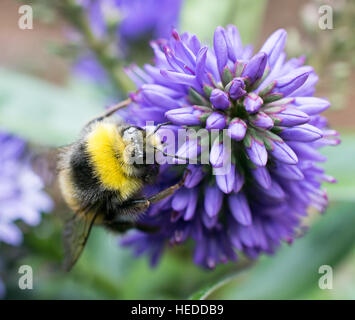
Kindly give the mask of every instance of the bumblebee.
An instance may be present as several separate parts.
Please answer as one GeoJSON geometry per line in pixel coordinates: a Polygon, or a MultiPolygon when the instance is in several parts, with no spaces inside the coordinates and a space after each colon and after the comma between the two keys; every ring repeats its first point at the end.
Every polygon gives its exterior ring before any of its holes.
{"type": "Polygon", "coordinates": [[[147,198],[143,196],[142,191],[144,186],[153,182],[158,174],[160,165],[155,162],[147,164],[147,150],[160,151],[161,143],[156,132],[158,128],[164,124],[157,126],[154,132],[150,133],[139,127],[125,124],[110,117],[113,113],[129,104],[130,98],[113,107],[103,114],[89,122],[83,129],[77,142],[59,150],[58,173],[59,184],[64,200],[74,213],[65,222],[63,236],[65,253],[64,268],[68,271],[74,266],[84,248],[93,225],[101,225],[115,232],[123,232],[131,228],[146,229],[147,226],[140,225],[137,221],[138,216],[149,208],[150,204],[160,201],[172,194],[184,184],[184,178],[176,184],[158,193],[147,198]],[[135,161],[127,161],[127,154],[133,157],[135,161]]]}

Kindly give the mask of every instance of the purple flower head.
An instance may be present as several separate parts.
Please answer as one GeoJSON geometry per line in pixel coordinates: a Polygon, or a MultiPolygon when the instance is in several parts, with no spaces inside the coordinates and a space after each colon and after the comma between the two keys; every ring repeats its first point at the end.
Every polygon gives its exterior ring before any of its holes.
{"type": "MultiPolygon", "coordinates": [[[[324,174],[324,170],[317,166],[317,162],[326,160],[318,151],[321,146],[337,144],[336,132],[327,129],[327,120],[319,114],[330,106],[328,101],[313,96],[317,76],[311,67],[303,66],[304,58],[287,60],[284,51],[286,32],[281,29],[272,34],[259,51],[253,55],[251,46],[243,46],[237,28],[229,25],[226,29],[218,26],[213,37],[213,49],[202,45],[196,36],[186,33],[178,36],[175,31],[170,39],[154,43],[155,65],[147,65],[142,69],[134,67],[128,72],[139,88],[135,108],[135,115],[140,121],[153,120],[158,124],[169,120],[179,127],[196,127],[206,129],[212,143],[209,149],[209,164],[189,164],[190,172],[183,188],[166,200],[152,207],[144,217],[144,222],[161,227],[156,234],[137,234],[129,237],[125,244],[134,247],[137,253],[149,252],[154,263],[160,254],[164,243],[179,244],[191,237],[196,243],[194,261],[210,269],[219,263],[237,259],[236,252],[242,252],[253,259],[262,253],[272,254],[283,242],[294,238],[302,216],[306,214],[310,206],[324,212],[327,205],[326,195],[321,187],[323,181],[334,182],[332,178],[324,174]],[[224,130],[231,139],[231,148],[226,147],[225,141],[211,138],[215,129],[224,130]],[[141,98],[147,96],[148,89],[160,98],[156,101],[141,98]],[[230,158],[230,169],[224,172],[222,165],[226,159],[230,158]]],[[[160,188],[167,187],[181,179],[182,173],[167,164],[156,183],[160,188]]]]}
{"type": "Polygon", "coordinates": [[[0,130],[0,230],[0,242],[2,241],[12,245],[18,245],[22,240],[22,234],[19,228],[16,226],[15,221],[22,220],[29,225],[37,225],[41,219],[41,212],[49,212],[53,205],[51,200],[47,194],[42,190],[44,186],[39,176],[34,173],[26,156],[25,143],[24,141],[0,130]]]}

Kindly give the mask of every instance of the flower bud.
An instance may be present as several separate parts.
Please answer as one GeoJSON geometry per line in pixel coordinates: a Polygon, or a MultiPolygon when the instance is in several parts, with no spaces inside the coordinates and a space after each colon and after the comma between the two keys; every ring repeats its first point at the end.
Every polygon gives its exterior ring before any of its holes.
{"type": "Polygon", "coordinates": [[[301,125],[288,128],[285,128],[280,134],[281,137],[286,140],[290,140],[307,142],[311,142],[319,139],[323,137],[323,134],[321,130],[314,126],[308,124],[305,124],[301,125]]]}
{"type": "Polygon", "coordinates": [[[238,194],[234,194],[228,197],[228,201],[229,207],[233,216],[236,221],[242,225],[247,226],[251,225],[252,221],[252,216],[251,211],[249,207],[248,202],[243,192],[238,194]]]}
{"type": "Polygon", "coordinates": [[[276,125],[280,125],[286,127],[292,127],[294,126],[303,124],[309,121],[309,117],[308,115],[297,108],[288,106],[283,106],[285,107],[273,107],[269,109],[265,110],[265,113],[269,115],[274,121],[276,125]]]}
{"type": "Polygon", "coordinates": [[[186,177],[184,184],[185,187],[188,188],[192,188],[196,186],[204,177],[206,173],[203,171],[203,167],[200,165],[191,165],[191,164],[188,166],[189,172],[186,177]]]}
{"type": "Polygon", "coordinates": [[[219,89],[214,89],[211,94],[210,100],[213,105],[215,108],[224,110],[230,107],[231,103],[229,99],[228,94],[223,91],[219,89]]]}
{"type": "Polygon", "coordinates": [[[231,165],[230,171],[225,174],[216,175],[216,182],[220,190],[227,194],[231,192],[232,192],[234,186],[235,180],[235,166],[236,165],[232,164],[231,165]]]}
{"type": "Polygon", "coordinates": [[[251,170],[252,175],[253,177],[259,185],[265,189],[269,189],[271,185],[271,177],[267,168],[265,167],[258,167],[256,168],[251,170]]]}
{"type": "Polygon", "coordinates": [[[242,97],[246,94],[245,88],[245,84],[242,78],[234,78],[230,83],[229,85],[228,83],[229,89],[228,87],[229,91],[230,97],[235,100],[237,100],[242,97]]]}
{"type": "Polygon", "coordinates": [[[272,146],[271,155],[276,159],[283,163],[293,165],[298,163],[298,158],[294,151],[284,142],[274,141],[272,141],[272,146]]]}
{"type": "Polygon", "coordinates": [[[330,104],[328,100],[314,97],[298,97],[294,99],[294,103],[297,107],[298,110],[300,110],[309,115],[315,115],[320,113],[324,111],[329,108],[330,104]]]}
{"type": "Polygon", "coordinates": [[[224,74],[223,73],[224,68],[227,64],[228,60],[228,50],[226,41],[225,36],[225,30],[220,26],[216,28],[214,35],[213,44],[216,57],[217,61],[217,64],[220,75],[224,74]]]}
{"type": "Polygon", "coordinates": [[[207,119],[206,124],[206,129],[224,129],[226,125],[226,117],[223,115],[217,112],[213,112],[207,119]]]}
{"type": "Polygon", "coordinates": [[[242,74],[242,76],[247,78],[249,86],[253,84],[263,76],[267,61],[267,57],[266,53],[262,52],[259,52],[252,58],[251,59],[246,66],[242,74]]]}
{"type": "Polygon", "coordinates": [[[250,119],[253,124],[258,127],[264,129],[270,129],[273,127],[274,123],[273,121],[266,113],[262,112],[258,112],[256,115],[252,115],[250,119]]]}
{"type": "Polygon", "coordinates": [[[205,210],[208,216],[212,218],[213,217],[217,215],[222,206],[223,200],[223,194],[216,184],[211,186],[207,186],[205,190],[204,205],[205,210]]]}
{"type": "Polygon", "coordinates": [[[248,113],[255,113],[259,110],[263,103],[263,99],[256,94],[252,92],[248,94],[244,101],[245,110],[246,109],[248,113]]]}
{"type": "Polygon", "coordinates": [[[270,36],[264,44],[260,51],[266,53],[268,57],[268,62],[271,68],[272,67],[273,67],[280,56],[284,48],[287,36],[287,35],[286,31],[282,29],[278,29],[270,36]]]}
{"type": "Polygon", "coordinates": [[[165,116],[168,120],[177,125],[198,125],[200,124],[200,120],[199,118],[202,114],[201,110],[197,110],[192,107],[181,107],[183,108],[178,108],[170,110],[165,113],[165,116]]]}
{"type": "Polygon", "coordinates": [[[257,140],[252,136],[248,134],[247,137],[249,138],[243,141],[246,148],[246,151],[251,161],[257,166],[265,166],[267,162],[268,156],[267,151],[262,141],[257,140]]]}
{"type": "Polygon", "coordinates": [[[237,141],[241,141],[244,137],[246,133],[247,127],[246,123],[242,120],[238,118],[234,118],[230,123],[227,132],[228,136],[237,141]]]}
{"type": "Polygon", "coordinates": [[[219,141],[219,139],[216,139],[212,145],[210,155],[210,161],[211,165],[215,168],[221,168],[225,164],[228,159],[230,155],[227,151],[227,148],[223,145],[223,141],[219,141]]]}
{"type": "Polygon", "coordinates": [[[309,76],[313,69],[310,67],[301,67],[299,68],[289,72],[288,74],[279,78],[275,80],[276,83],[274,88],[273,88],[272,92],[277,94],[281,94],[283,97],[288,96],[304,84],[309,76]]]}

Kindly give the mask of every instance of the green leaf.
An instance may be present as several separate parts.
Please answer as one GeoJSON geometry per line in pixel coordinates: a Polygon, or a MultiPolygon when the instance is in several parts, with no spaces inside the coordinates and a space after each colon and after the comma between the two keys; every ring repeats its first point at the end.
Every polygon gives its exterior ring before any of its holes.
{"type": "Polygon", "coordinates": [[[354,234],[355,217],[354,202],[339,202],[332,205],[324,216],[319,217],[319,220],[312,226],[307,234],[302,239],[296,239],[294,244],[290,246],[285,245],[275,256],[267,257],[263,257],[258,265],[253,269],[230,282],[223,288],[209,298],[236,299],[296,299],[303,296],[307,291],[312,290],[318,294],[314,298],[322,295],[322,291],[318,286],[318,282],[321,275],[318,271],[320,266],[324,265],[328,265],[335,269],[348,255],[354,248],[355,241],[354,234]]]}
{"type": "Polygon", "coordinates": [[[0,68],[0,127],[19,135],[26,139],[35,143],[54,146],[58,146],[70,143],[75,139],[83,126],[86,122],[102,112],[104,107],[103,98],[97,93],[85,91],[82,89],[66,89],[48,83],[33,77],[8,71],[0,68]]]}
{"type": "Polygon", "coordinates": [[[189,300],[204,300],[216,290],[218,289],[227,283],[232,279],[235,277],[232,277],[219,281],[216,283],[212,285],[207,286],[200,290],[199,290],[193,294],[189,297],[189,300]]]}

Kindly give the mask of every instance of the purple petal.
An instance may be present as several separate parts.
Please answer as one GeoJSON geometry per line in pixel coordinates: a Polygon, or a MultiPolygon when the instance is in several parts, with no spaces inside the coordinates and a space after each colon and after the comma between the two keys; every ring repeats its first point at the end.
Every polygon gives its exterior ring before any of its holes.
{"type": "Polygon", "coordinates": [[[217,186],[218,185],[211,185],[213,186],[208,186],[205,188],[204,201],[204,207],[206,212],[209,217],[213,217],[217,215],[220,210],[222,206],[223,200],[223,194],[217,186]]]}
{"type": "Polygon", "coordinates": [[[175,159],[175,163],[182,164],[186,163],[185,159],[196,159],[199,154],[200,154],[201,150],[198,139],[190,139],[185,142],[178,150],[176,154],[180,159],[175,159]]]}
{"type": "Polygon", "coordinates": [[[226,31],[225,36],[227,44],[229,58],[234,62],[236,62],[241,56],[241,52],[242,54],[243,50],[241,39],[239,33],[237,29],[234,25],[228,25],[226,31]]]}
{"type": "Polygon", "coordinates": [[[279,119],[280,121],[279,125],[288,127],[292,127],[294,126],[303,124],[309,121],[309,116],[298,108],[288,107],[286,108],[282,108],[282,111],[276,114],[275,113],[275,117],[279,119]]]}
{"type": "Polygon", "coordinates": [[[233,194],[228,197],[229,208],[230,208],[232,214],[236,221],[245,226],[248,226],[252,224],[252,217],[250,209],[246,198],[244,194],[243,193],[239,193],[237,194],[233,194]]]}
{"type": "Polygon", "coordinates": [[[212,217],[203,212],[202,215],[202,220],[204,225],[207,229],[211,229],[217,224],[218,220],[218,216],[216,215],[212,217]]]}
{"type": "Polygon", "coordinates": [[[259,52],[248,62],[242,74],[243,77],[247,77],[249,81],[249,85],[251,85],[258,80],[263,76],[267,61],[267,54],[263,52],[259,52]]]}
{"type": "Polygon", "coordinates": [[[286,179],[293,180],[303,180],[304,176],[301,170],[295,165],[284,164],[284,163],[277,161],[274,162],[273,172],[277,175],[286,179]]]}
{"type": "Polygon", "coordinates": [[[247,128],[247,127],[246,123],[242,120],[238,118],[234,118],[230,123],[227,132],[228,136],[237,141],[241,141],[245,136],[247,128]]]}
{"type": "Polygon", "coordinates": [[[231,168],[231,169],[227,174],[223,175],[216,175],[216,182],[220,190],[227,194],[231,192],[233,190],[235,179],[235,167],[232,163],[231,168]]]}
{"type": "Polygon", "coordinates": [[[177,108],[181,107],[180,106],[176,99],[174,99],[156,90],[150,90],[144,89],[141,91],[142,95],[147,102],[152,105],[162,107],[168,109],[177,108]]]}
{"type": "Polygon", "coordinates": [[[180,92],[179,91],[162,85],[156,84],[143,84],[141,87],[142,91],[147,90],[157,92],[159,92],[174,99],[180,98],[184,96],[184,93],[180,92]]]}
{"type": "Polygon", "coordinates": [[[298,110],[302,111],[309,115],[315,115],[320,113],[324,111],[329,108],[330,104],[329,100],[313,97],[296,97],[294,100],[294,104],[296,105],[298,110]]]}
{"type": "Polygon", "coordinates": [[[258,112],[255,116],[251,117],[251,121],[254,125],[263,129],[270,129],[274,126],[274,122],[273,121],[266,113],[262,112],[258,112]]]}
{"type": "Polygon", "coordinates": [[[251,147],[250,148],[246,148],[246,151],[251,161],[257,166],[265,166],[267,162],[268,157],[266,148],[265,148],[264,144],[257,141],[252,137],[251,147]]]}
{"type": "Polygon", "coordinates": [[[182,84],[190,86],[194,88],[199,88],[199,85],[197,81],[196,76],[182,73],[164,70],[160,70],[161,75],[166,78],[173,82],[178,84],[182,84]]]}
{"type": "Polygon", "coordinates": [[[272,180],[271,181],[271,186],[267,189],[262,189],[261,192],[266,195],[269,199],[282,200],[284,199],[286,195],[284,191],[281,187],[276,181],[272,180]]]}
{"type": "Polygon", "coordinates": [[[231,103],[229,99],[228,94],[223,91],[219,89],[213,89],[212,93],[211,94],[210,100],[214,107],[218,109],[224,110],[230,107],[231,103]]]}
{"type": "Polygon", "coordinates": [[[199,50],[197,57],[195,75],[196,73],[196,78],[199,84],[202,86],[204,82],[206,75],[206,63],[208,47],[204,47],[199,50]]]}
{"type": "Polygon", "coordinates": [[[199,184],[206,174],[203,170],[203,167],[200,165],[189,165],[188,168],[190,171],[187,176],[185,180],[184,186],[187,188],[192,188],[199,184]]]}
{"type": "Polygon", "coordinates": [[[266,189],[270,188],[271,184],[271,178],[269,173],[266,167],[257,167],[256,169],[252,169],[251,172],[254,178],[259,184],[259,185],[265,189],[266,189]]]}
{"type": "Polygon", "coordinates": [[[288,96],[304,84],[309,76],[313,69],[310,67],[301,67],[299,68],[294,70],[290,72],[286,75],[279,78],[275,80],[276,84],[272,92],[276,94],[282,94],[283,97],[288,96]]]}
{"type": "Polygon", "coordinates": [[[183,107],[179,108],[170,110],[165,113],[165,117],[170,121],[175,124],[180,125],[198,125],[201,123],[199,119],[199,114],[200,116],[201,112],[196,112],[196,110],[192,107],[183,107]]]}
{"type": "Polygon", "coordinates": [[[297,164],[298,162],[298,158],[294,151],[284,142],[273,141],[272,144],[272,149],[271,153],[273,157],[286,164],[297,164]]]}
{"type": "Polygon", "coordinates": [[[241,189],[243,186],[245,181],[244,174],[242,174],[236,167],[235,172],[235,181],[234,185],[233,190],[234,193],[238,193],[241,189]]]}
{"type": "Polygon", "coordinates": [[[188,204],[189,199],[190,191],[185,188],[182,188],[176,192],[173,198],[172,203],[172,208],[177,211],[181,211],[181,210],[185,209],[188,204]]]}
{"type": "Polygon", "coordinates": [[[304,160],[310,160],[320,162],[325,162],[327,158],[321,154],[310,144],[302,142],[290,141],[287,143],[292,150],[296,153],[298,158],[304,160]]]}
{"type": "Polygon", "coordinates": [[[248,112],[249,113],[255,113],[259,110],[263,103],[263,99],[256,94],[252,92],[248,94],[244,100],[244,104],[245,108],[248,112]]]}
{"type": "Polygon", "coordinates": [[[285,128],[280,134],[281,137],[286,140],[309,142],[317,140],[323,137],[323,134],[321,130],[316,127],[309,124],[305,124],[301,125],[289,128],[285,128]]]}
{"type": "Polygon", "coordinates": [[[315,86],[319,79],[319,78],[312,68],[311,67],[307,67],[313,70],[310,72],[309,76],[303,85],[301,86],[293,92],[291,96],[295,97],[299,97],[312,96],[315,92],[315,86]]]}
{"type": "Polygon", "coordinates": [[[210,153],[210,161],[211,165],[215,168],[221,168],[226,162],[227,158],[229,155],[226,148],[225,148],[223,144],[223,140],[219,142],[219,139],[216,139],[212,146],[210,153]]]}
{"type": "Polygon", "coordinates": [[[206,129],[224,129],[226,125],[226,117],[220,113],[216,112],[214,112],[207,118],[206,125],[206,129]]]}
{"type": "Polygon", "coordinates": [[[266,41],[260,50],[261,52],[265,52],[267,54],[268,58],[268,62],[271,68],[274,66],[280,55],[283,52],[286,41],[287,36],[287,32],[283,29],[279,29],[273,33],[266,41]]]}
{"type": "Polygon", "coordinates": [[[22,235],[21,231],[16,225],[12,224],[0,224],[0,240],[1,240],[11,245],[17,246],[18,245],[22,242],[23,238],[23,233],[22,235]]]}
{"type": "Polygon", "coordinates": [[[189,198],[188,202],[184,216],[184,220],[186,221],[191,220],[194,216],[196,209],[197,205],[198,197],[197,189],[195,188],[191,190],[189,190],[189,198]]]}
{"type": "Polygon", "coordinates": [[[231,83],[229,89],[229,93],[231,98],[236,100],[242,97],[246,94],[245,88],[245,84],[242,78],[234,78],[231,83]]]}
{"type": "Polygon", "coordinates": [[[215,31],[214,34],[213,44],[216,57],[217,61],[217,64],[220,75],[222,75],[224,69],[227,64],[228,60],[228,50],[225,37],[225,30],[220,26],[218,26],[215,31]]]}

